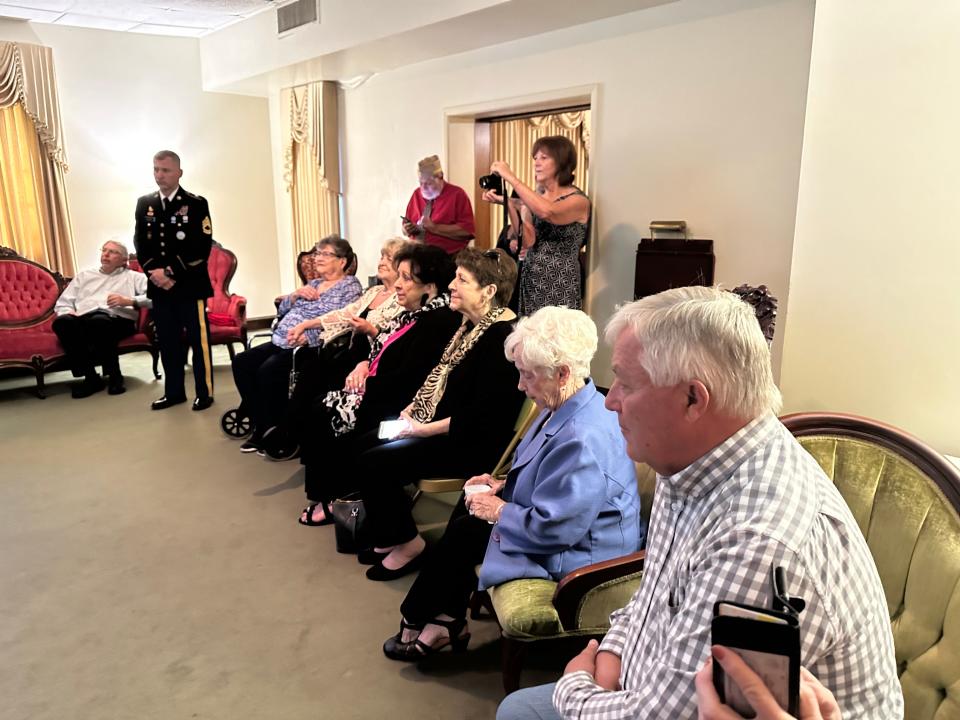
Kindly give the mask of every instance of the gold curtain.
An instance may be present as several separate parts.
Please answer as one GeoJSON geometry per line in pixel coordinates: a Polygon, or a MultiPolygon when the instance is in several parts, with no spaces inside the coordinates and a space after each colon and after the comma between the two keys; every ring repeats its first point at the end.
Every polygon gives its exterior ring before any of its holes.
{"type": "MultiPolygon", "coordinates": [[[[577,157],[574,184],[589,195],[588,178],[590,140],[590,110],[562,113],[548,115],[491,122],[491,158],[505,161],[524,184],[534,188],[534,170],[531,155],[534,143],[540,137],[558,135],[568,138],[576,148],[577,157]]],[[[495,246],[503,225],[502,207],[490,205],[491,246],[495,246]]]]}
{"type": "Polygon", "coordinates": [[[67,276],[75,275],[73,236],[64,178],[67,167],[56,88],[52,50],[41,46],[0,41],[0,196],[0,245],[10,247],[20,254],[67,276]]]}
{"type": "Polygon", "coordinates": [[[336,87],[334,83],[318,83],[283,90],[281,97],[282,106],[290,117],[285,129],[285,180],[291,199],[294,264],[299,253],[311,249],[318,240],[325,236],[340,233],[339,193],[339,163],[337,141],[336,87]]]}

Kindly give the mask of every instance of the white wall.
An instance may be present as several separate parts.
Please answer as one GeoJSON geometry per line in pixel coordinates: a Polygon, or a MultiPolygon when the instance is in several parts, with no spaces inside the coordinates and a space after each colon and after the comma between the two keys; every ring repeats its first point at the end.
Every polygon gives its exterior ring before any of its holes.
{"type": "Polygon", "coordinates": [[[960,404],[960,292],[958,288],[960,245],[956,236],[960,190],[960,99],[955,76],[960,63],[960,5],[953,0],[908,1],[820,0],[817,5],[798,206],[792,280],[781,381],[789,410],[835,410],[865,415],[901,427],[947,453],[960,455],[957,414],[960,404]]]}
{"type": "MultiPolygon", "coordinates": [[[[781,318],[786,314],[813,13],[813,0],[762,2],[715,0],[707,2],[681,2],[606,21],[410,67],[378,76],[343,95],[344,183],[350,240],[359,250],[365,274],[382,239],[399,231],[399,216],[415,184],[416,159],[443,150],[445,110],[501,98],[508,106],[524,96],[578,86],[598,85],[594,117],[593,178],[599,262],[593,281],[592,314],[603,323],[617,304],[632,298],[635,247],[652,219],[686,219],[694,236],[715,239],[718,281],[730,287],[742,283],[767,284],[781,300],[781,318]]],[[[602,349],[594,366],[599,382],[608,381],[609,351],[602,349]]]]}
{"type": "Polygon", "coordinates": [[[247,297],[249,315],[273,315],[273,299],[279,289],[276,223],[267,99],[202,92],[197,40],[82,29],[0,20],[0,39],[35,43],[53,47],[69,168],[66,181],[80,268],[96,264],[101,243],[116,234],[132,248],[133,212],[137,196],[156,189],[152,176],[152,154],[163,147],[177,151],[183,159],[183,187],[206,197],[210,205],[215,239],[238,254],[239,264],[231,289],[247,297]]]}

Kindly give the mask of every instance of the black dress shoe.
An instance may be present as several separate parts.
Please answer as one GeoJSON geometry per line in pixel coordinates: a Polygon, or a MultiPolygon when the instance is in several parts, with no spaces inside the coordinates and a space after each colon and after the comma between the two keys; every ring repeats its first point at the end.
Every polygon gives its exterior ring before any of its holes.
{"type": "Polygon", "coordinates": [[[122,375],[111,375],[108,381],[108,395],[116,395],[123,394],[126,390],[123,377],[122,375]]]}
{"type": "Polygon", "coordinates": [[[376,581],[391,581],[397,579],[417,570],[418,570],[423,560],[423,553],[421,553],[401,567],[395,570],[388,569],[381,564],[370,566],[366,572],[366,577],[371,580],[376,581]]]}
{"type": "Polygon", "coordinates": [[[194,400],[192,407],[192,411],[201,411],[211,407],[214,401],[212,397],[208,397],[199,398],[199,397],[194,400]]]}
{"type": "Polygon", "coordinates": [[[368,548],[358,552],[357,557],[359,563],[365,565],[377,565],[381,563],[383,559],[388,556],[390,551],[379,553],[372,548],[368,548]]]}
{"type": "Polygon", "coordinates": [[[105,385],[104,380],[98,375],[87,377],[82,381],[73,385],[71,389],[71,394],[74,399],[80,399],[88,397],[104,389],[105,385]]]}
{"type": "Polygon", "coordinates": [[[151,410],[162,410],[186,402],[186,398],[178,399],[168,399],[165,395],[157,400],[153,401],[151,404],[151,410]]]}

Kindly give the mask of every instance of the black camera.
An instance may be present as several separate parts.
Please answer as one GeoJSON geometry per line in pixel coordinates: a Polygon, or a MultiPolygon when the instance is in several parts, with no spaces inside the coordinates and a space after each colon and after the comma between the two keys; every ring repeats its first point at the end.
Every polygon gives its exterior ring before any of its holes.
{"type": "Polygon", "coordinates": [[[495,173],[479,177],[479,185],[482,189],[495,192],[497,194],[502,196],[504,193],[504,187],[502,178],[497,174],[495,173]]]}

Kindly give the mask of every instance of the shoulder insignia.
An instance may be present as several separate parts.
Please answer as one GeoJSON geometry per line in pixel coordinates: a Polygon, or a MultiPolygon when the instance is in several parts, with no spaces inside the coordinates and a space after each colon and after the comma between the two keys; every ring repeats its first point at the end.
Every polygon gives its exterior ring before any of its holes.
{"type": "Polygon", "coordinates": [[[208,235],[212,235],[212,225],[209,216],[205,216],[202,222],[202,232],[208,235]]]}
{"type": "Polygon", "coordinates": [[[202,199],[201,197],[193,193],[180,189],[183,193],[191,198],[196,199],[202,199]]]}

